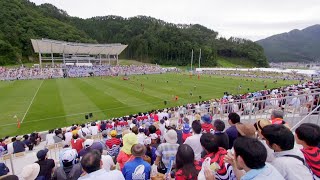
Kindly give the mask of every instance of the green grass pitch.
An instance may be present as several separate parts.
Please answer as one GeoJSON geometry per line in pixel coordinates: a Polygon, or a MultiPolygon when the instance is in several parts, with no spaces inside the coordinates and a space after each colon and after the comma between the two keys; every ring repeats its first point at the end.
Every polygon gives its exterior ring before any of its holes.
{"type": "Polygon", "coordinates": [[[89,122],[83,116],[91,111],[94,117],[90,120],[106,119],[113,117],[117,117],[160,108],[171,107],[199,101],[199,95],[204,100],[222,97],[224,91],[235,93],[246,92],[249,87],[251,91],[263,89],[267,84],[268,88],[281,86],[294,83],[293,81],[279,81],[275,85],[272,79],[255,79],[202,75],[199,81],[196,75],[191,78],[185,74],[164,74],[160,75],[148,75],[130,76],[130,80],[122,80],[122,77],[99,77],[64,79],[32,80],[10,81],[0,81],[0,136],[13,135],[21,135],[35,131],[39,131],[66,126],[74,123],[89,122]],[[15,116],[22,121],[20,130],[17,127],[17,120],[15,116]],[[179,96],[179,102],[172,101],[175,95],[179,96]],[[166,99],[168,105],[163,105],[166,99]],[[192,90],[193,96],[189,96],[192,90]],[[243,87],[239,90],[239,85],[243,87]],[[144,91],[142,87],[141,84],[144,86],[144,91]]]}

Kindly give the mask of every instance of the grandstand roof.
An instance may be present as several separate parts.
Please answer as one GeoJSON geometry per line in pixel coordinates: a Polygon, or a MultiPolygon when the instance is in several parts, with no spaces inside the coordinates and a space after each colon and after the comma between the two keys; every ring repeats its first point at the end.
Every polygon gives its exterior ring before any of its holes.
{"type": "Polygon", "coordinates": [[[82,54],[97,55],[101,54],[112,55],[118,55],[128,46],[119,43],[111,44],[96,44],[78,43],[61,41],[46,39],[31,39],[31,40],[35,53],[49,54],[53,53],[66,54],[82,54]]]}

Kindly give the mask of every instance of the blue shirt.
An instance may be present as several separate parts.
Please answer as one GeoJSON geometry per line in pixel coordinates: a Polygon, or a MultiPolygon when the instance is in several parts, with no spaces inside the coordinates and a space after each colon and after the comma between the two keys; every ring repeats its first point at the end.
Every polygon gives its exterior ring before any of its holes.
{"type": "Polygon", "coordinates": [[[135,159],[125,164],[123,170],[122,168],[122,172],[126,180],[146,180],[150,179],[151,167],[152,166],[141,158],[140,157],[136,157],[135,159]]]}
{"type": "Polygon", "coordinates": [[[226,132],[228,136],[229,140],[229,149],[232,149],[234,141],[238,136],[238,132],[235,125],[233,125],[227,129],[226,132]]]}
{"type": "Polygon", "coordinates": [[[252,169],[245,174],[245,175],[241,177],[241,180],[262,180],[266,179],[275,180],[284,180],[283,176],[271,165],[270,164],[266,164],[263,168],[257,169],[252,169]]]}

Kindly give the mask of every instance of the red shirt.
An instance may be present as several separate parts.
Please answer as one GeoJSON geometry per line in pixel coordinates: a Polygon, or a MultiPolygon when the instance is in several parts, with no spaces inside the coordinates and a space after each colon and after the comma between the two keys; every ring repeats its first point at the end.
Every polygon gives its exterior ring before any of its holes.
{"type": "Polygon", "coordinates": [[[128,124],[127,120],[126,122],[125,120],[123,123],[123,126],[127,126],[128,124]]]}
{"type": "Polygon", "coordinates": [[[316,175],[319,179],[320,177],[320,149],[317,147],[312,147],[308,148],[301,149],[302,153],[303,152],[306,162],[312,171],[314,175],[316,175]]]}
{"type": "Polygon", "coordinates": [[[283,123],[283,119],[281,118],[275,118],[271,120],[272,122],[272,124],[282,124],[283,123]]]}
{"type": "Polygon", "coordinates": [[[213,125],[212,124],[204,123],[200,126],[202,126],[202,131],[206,133],[209,133],[211,128],[212,129],[213,129],[213,125]]]}
{"type": "Polygon", "coordinates": [[[157,122],[159,121],[159,118],[157,114],[154,114],[153,118],[154,116],[154,121],[157,122]]]}
{"type": "Polygon", "coordinates": [[[211,164],[212,164],[216,162],[220,167],[220,169],[216,172],[220,175],[223,176],[227,174],[227,170],[225,166],[224,159],[224,158],[227,153],[228,152],[224,149],[220,147],[219,148],[218,152],[214,153],[207,154],[204,158],[201,159],[201,163],[202,162],[208,157],[212,158],[211,159],[210,165],[211,164]]]}
{"type": "Polygon", "coordinates": [[[107,126],[107,129],[112,129],[114,127],[110,124],[107,124],[106,128],[107,126]]]}
{"type": "Polygon", "coordinates": [[[156,131],[156,133],[158,136],[159,138],[161,136],[161,132],[158,128],[156,131]]]}
{"type": "Polygon", "coordinates": [[[75,139],[71,140],[71,144],[73,150],[74,148],[79,154],[79,151],[83,149],[83,144],[84,140],[80,138],[79,138],[75,140],[73,140],[75,139]]]}
{"type": "Polygon", "coordinates": [[[106,146],[107,146],[111,149],[113,145],[120,145],[121,143],[120,139],[116,138],[112,138],[106,141],[106,146]]]}
{"type": "MultiPolygon", "coordinates": [[[[176,171],[175,175],[175,179],[178,180],[186,180],[193,179],[197,179],[197,175],[196,177],[191,177],[191,175],[188,176],[190,177],[186,177],[183,173],[183,171],[184,170],[180,169],[176,171]]],[[[201,169],[201,167],[198,162],[194,161],[196,162],[194,164],[197,171],[199,173],[201,169]]]]}

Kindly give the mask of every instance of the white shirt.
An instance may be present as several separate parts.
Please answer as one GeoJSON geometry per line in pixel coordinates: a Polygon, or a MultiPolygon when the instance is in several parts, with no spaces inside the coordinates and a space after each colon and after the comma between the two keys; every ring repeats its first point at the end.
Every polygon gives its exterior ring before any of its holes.
{"type": "Polygon", "coordinates": [[[65,141],[66,143],[70,143],[72,139],[72,132],[66,132],[65,135],[65,141]]]}
{"type": "Polygon", "coordinates": [[[138,143],[144,145],[144,140],[146,137],[147,136],[143,133],[140,133],[137,135],[138,143]]]}
{"type": "Polygon", "coordinates": [[[87,174],[77,179],[80,180],[104,180],[108,179],[115,180],[125,180],[123,175],[119,170],[115,170],[107,172],[105,169],[100,169],[100,170],[93,172],[89,174],[87,174]]]}
{"type": "Polygon", "coordinates": [[[13,142],[12,142],[8,144],[7,143],[7,148],[8,154],[12,154],[14,151],[13,146],[13,142]]]}
{"type": "Polygon", "coordinates": [[[50,145],[54,144],[54,139],[52,138],[56,135],[52,133],[51,134],[47,134],[46,137],[46,145],[50,145]]]}
{"type": "Polygon", "coordinates": [[[202,134],[195,134],[187,138],[185,142],[184,143],[184,144],[188,144],[193,150],[195,154],[195,160],[197,160],[197,161],[201,159],[201,154],[203,150],[203,149],[200,142],[200,138],[202,134]]]}
{"type": "Polygon", "coordinates": [[[85,128],[80,128],[82,129],[78,130],[78,133],[79,137],[84,138],[85,138],[82,134],[83,131],[86,135],[86,136],[91,134],[90,130],[88,128],[84,127],[85,128]]]}
{"type": "Polygon", "coordinates": [[[296,149],[292,149],[287,151],[277,152],[274,153],[275,157],[276,157],[274,161],[272,161],[272,164],[286,180],[313,180],[313,178],[309,170],[303,163],[303,162],[293,157],[287,157],[283,155],[295,155],[300,157],[304,159],[304,156],[300,150],[296,149]]]}
{"type": "Polygon", "coordinates": [[[92,135],[97,135],[98,133],[98,127],[96,126],[92,126],[88,128],[90,129],[88,130],[90,130],[92,135]]]}
{"type": "Polygon", "coordinates": [[[109,155],[102,155],[101,158],[102,164],[103,162],[102,168],[104,169],[108,172],[109,172],[111,167],[115,165],[113,160],[111,156],[109,155]]]}

